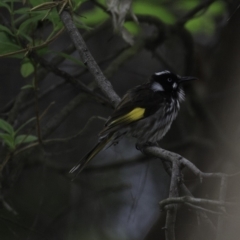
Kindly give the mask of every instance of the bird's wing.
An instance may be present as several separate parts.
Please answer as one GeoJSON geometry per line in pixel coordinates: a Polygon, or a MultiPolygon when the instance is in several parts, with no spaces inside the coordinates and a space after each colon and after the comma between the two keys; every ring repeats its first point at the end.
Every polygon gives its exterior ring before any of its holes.
{"type": "Polygon", "coordinates": [[[161,94],[153,92],[148,86],[138,86],[132,90],[127,93],[123,98],[118,106],[106,123],[104,128],[100,135],[103,136],[113,131],[122,126],[126,126],[130,124],[145,118],[155,113],[162,105],[164,96],[161,94]]]}

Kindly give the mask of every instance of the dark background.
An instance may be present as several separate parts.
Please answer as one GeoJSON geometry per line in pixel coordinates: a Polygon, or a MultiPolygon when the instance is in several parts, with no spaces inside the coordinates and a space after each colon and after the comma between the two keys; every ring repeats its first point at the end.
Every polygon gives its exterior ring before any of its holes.
{"type": "MultiPolygon", "coordinates": [[[[43,66],[39,66],[37,70],[39,84],[37,93],[38,97],[38,111],[42,114],[53,101],[54,103],[41,120],[40,124],[43,135],[43,141],[54,140],[31,148],[11,157],[1,174],[0,239],[7,239],[122,239],[164,239],[165,211],[160,211],[158,202],[168,197],[170,179],[163,167],[161,160],[149,157],[136,150],[134,139],[124,138],[118,145],[101,152],[75,180],[71,182],[72,176],[68,172],[73,166],[98,140],[98,132],[102,129],[104,121],[96,116],[107,118],[113,110],[109,105],[103,104],[84,92],[75,85],[65,81],[50,70],[44,78],[39,77],[43,66]],[[60,115],[65,107],[76,104],[62,119],[60,115]],[[53,88],[47,95],[41,96],[46,90],[63,82],[60,86],[53,88]],[[50,132],[49,127],[54,119],[60,119],[50,132]]],[[[223,1],[225,11],[212,19],[216,26],[210,35],[203,32],[186,32],[178,27],[174,32],[166,23],[165,38],[151,44],[138,51],[134,52],[107,76],[113,85],[114,89],[121,98],[128,89],[142,83],[154,72],[168,69],[182,75],[194,75],[200,80],[185,85],[186,100],[182,105],[179,115],[168,134],[159,143],[161,147],[180,154],[188,159],[204,172],[214,172],[235,173],[240,170],[239,152],[240,122],[239,92],[240,88],[240,33],[239,29],[240,13],[238,1],[223,1]]],[[[19,71],[24,59],[13,58],[0,58],[1,83],[0,88],[0,100],[1,118],[10,122],[15,129],[36,115],[33,90],[29,89],[21,90],[22,86],[31,83],[33,74],[24,79],[19,71]],[[18,109],[10,120],[16,102],[20,103],[18,109]],[[20,93],[24,97],[19,100],[20,93]]],[[[104,72],[115,60],[131,47],[116,34],[109,23],[104,28],[85,38],[89,49],[104,72]]],[[[214,239],[217,233],[205,222],[200,220],[195,210],[182,205],[178,211],[176,227],[176,239],[214,239]]],[[[184,182],[195,197],[214,199],[219,199],[220,180],[204,178],[202,182],[187,169],[183,169],[184,182]]],[[[218,239],[239,240],[239,206],[235,205],[226,209],[223,219],[222,234],[218,239]]],[[[77,76],[78,80],[90,86],[94,86],[94,79],[84,68],[67,59],[57,66],[72,75],[77,76]]],[[[226,201],[239,202],[239,176],[229,178],[226,196],[226,201]]],[[[72,42],[65,31],[58,39],[49,45],[49,49],[61,52],[72,42]]],[[[143,33],[136,37],[136,43],[146,35],[151,36],[157,31],[156,25],[140,21],[143,33]]],[[[173,1],[158,2],[175,14],[178,20],[189,11],[176,11],[173,1]]],[[[22,130],[23,134],[37,135],[35,122],[32,122],[22,130]]],[[[94,3],[85,1],[79,10],[79,14],[84,15],[85,11],[94,9],[94,3]]],[[[47,24],[36,28],[36,34],[45,34],[52,29],[47,24]]],[[[219,214],[209,212],[208,217],[216,228],[219,214]]],[[[1,163],[8,152],[6,145],[1,143],[1,163]]],[[[42,57],[49,62],[55,57],[55,53],[49,52],[42,57]]],[[[9,16],[6,10],[2,8],[2,25],[9,16]]],[[[78,53],[74,50],[71,54],[80,60],[78,53]]],[[[212,208],[214,212],[219,212],[219,208],[212,208]]],[[[81,33],[87,33],[85,29],[80,29],[81,33]]],[[[21,8],[20,2],[15,8],[21,8]]],[[[97,88],[95,92],[102,94],[97,88]]],[[[206,14],[206,9],[200,15],[206,14]]],[[[23,148],[26,144],[17,149],[23,148]]]]}

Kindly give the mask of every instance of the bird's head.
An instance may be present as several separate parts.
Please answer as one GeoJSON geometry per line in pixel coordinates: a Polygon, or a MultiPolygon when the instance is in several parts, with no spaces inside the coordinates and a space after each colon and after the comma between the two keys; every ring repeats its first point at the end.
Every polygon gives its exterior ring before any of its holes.
{"type": "Polygon", "coordinates": [[[165,92],[167,93],[178,92],[180,89],[181,84],[184,82],[192,80],[196,80],[198,78],[187,76],[181,77],[181,76],[174,74],[167,70],[163,71],[154,73],[151,78],[150,81],[151,85],[151,89],[155,92],[165,92]]]}

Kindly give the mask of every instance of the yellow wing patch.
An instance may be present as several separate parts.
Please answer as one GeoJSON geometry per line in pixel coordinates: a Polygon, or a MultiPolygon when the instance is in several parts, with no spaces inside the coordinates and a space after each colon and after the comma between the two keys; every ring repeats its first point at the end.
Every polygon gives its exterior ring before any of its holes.
{"type": "Polygon", "coordinates": [[[128,123],[129,123],[139,120],[144,117],[145,109],[143,108],[138,107],[136,108],[135,108],[130,112],[125,115],[118,118],[110,123],[110,126],[116,124],[123,122],[128,123]]]}

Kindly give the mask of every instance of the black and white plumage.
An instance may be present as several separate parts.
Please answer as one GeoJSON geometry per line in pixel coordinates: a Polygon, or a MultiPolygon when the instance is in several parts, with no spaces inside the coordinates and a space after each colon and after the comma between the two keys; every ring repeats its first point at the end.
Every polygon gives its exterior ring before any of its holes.
{"type": "Polygon", "coordinates": [[[147,82],[128,91],[106,123],[104,128],[99,135],[99,141],[95,147],[79,161],[77,165],[70,170],[71,173],[76,171],[80,172],[86,165],[96,154],[107,146],[118,142],[120,138],[126,134],[131,136],[137,139],[137,144],[143,144],[149,142],[154,143],[160,140],[167,132],[170,128],[173,121],[176,117],[180,108],[180,104],[184,99],[184,92],[181,86],[182,82],[190,80],[194,80],[197,78],[191,77],[181,77],[172,73],[169,71],[163,71],[161,72],[157,72],[151,76],[151,78],[147,82]]]}

